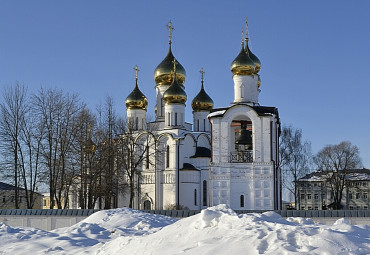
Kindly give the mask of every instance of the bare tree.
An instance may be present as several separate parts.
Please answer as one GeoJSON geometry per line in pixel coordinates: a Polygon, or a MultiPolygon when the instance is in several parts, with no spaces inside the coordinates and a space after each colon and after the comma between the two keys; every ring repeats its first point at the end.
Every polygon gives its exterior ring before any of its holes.
{"type": "Polygon", "coordinates": [[[298,200],[298,188],[296,184],[298,179],[302,177],[309,172],[311,162],[312,162],[311,144],[307,141],[304,141],[302,137],[302,129],[297,129],[291,126],[284,126],[280,138],[280,145],[279,149],[280,159],[280,166],[282,170],[283,180],[283,186],[290,194],[294,196],[295,203],[297,204],[298,200]]]}
{"type": "MultiPolygon", "coordinates": [[[[49,208],[53,208],[56,202],[58,208],[63,208],[63,198],[67,197],[69,184],[71,180],[75,175],[75,166],[71,161],[73,151],[72,146],[75,141],[74,128],[74,121],[82,106],[79,102],[77,95],[72,95],[66,94],[61,90],[41,89],[38,94],[34,96],[34,104],[37,116],[39,117],[45,130],[45,134],[42,143],[42,153],[47,170],[47,178],[49,186],[51,203],[49,208]]],[[[67,198],[65,202],[69,200],[67,198]]]]}
{"type": "Polygon", "coordinates": [[[15,208],[19,209],[19,191],[20,185],[19,181],[20,177],[19,174],[20,170],[19,165],[21,145],[21,133],[24,128],[26,115],[29,110],[27,102],[27,91],[26,87],[18,82],[13,85],[6,88],[3,94],[3,101],[0,105],[0,133],[2,144],[3,154],[5,157],[5,168],[10,170],[12,172],[11,176],[15,187],[15,192],[14,196],[15,200],[15,208]]]}
{"type": "Polygon", "coordinates": [[[332,204],[333,209],[342,209],[341,201],[343,196],[343,192],[346,182],[346,177],[348,170],[362,167],[362,163],[359,154],[359,148],[348,141],[344,141],[336,145],[328,145],[318,152],[314,159],[318,169],[324,171],[327,179],[327,185],[330,187],[333,199],[334,200],[332,204]]]}

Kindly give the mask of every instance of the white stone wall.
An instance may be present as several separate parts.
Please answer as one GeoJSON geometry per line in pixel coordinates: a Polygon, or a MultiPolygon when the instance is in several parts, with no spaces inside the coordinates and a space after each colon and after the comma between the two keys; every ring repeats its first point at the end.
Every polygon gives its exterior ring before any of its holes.
{"type": "Polygon", "coordinates": [[[193,130],[197,132],[201,131],[202,132],[210,132],[210,125],[209,121],[207,117],[209,113],[210,112],[205,111],[201,111],[199,112],[193,112],[193,130]]]}
{"type": "Polygon", "coordinates": [[[257,84],[258,80],[258,76],[256,75],[235,75],[233,76],[234,84],[234,102],[237,103],[249,103],[258,104],[259,89],[257,84]]]}

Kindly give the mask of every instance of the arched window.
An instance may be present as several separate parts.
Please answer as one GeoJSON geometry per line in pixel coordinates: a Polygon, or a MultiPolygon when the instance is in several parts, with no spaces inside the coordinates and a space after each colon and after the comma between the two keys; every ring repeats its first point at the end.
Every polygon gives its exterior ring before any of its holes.
{"type": "Polygon", "coordinates": [[[206,122],[205,121],[207,120],[203,119],[203,131],[206,131],[206,122]]]}
{"type": "Polygon", "coordinates": [[[168,117],[167,120],[168,118],[167,123],[169,127],[171,124],[171,118],[170,120],[171,116],[169,112],[168,111],[168,115],[167,113],[168,117]]]}
{"type": "Polygon", "coordinates": [[[146,145],[146,169],[149,169],[149,145],[146,145]]]}
{"type": "Polygon", "coordinates": [[[175,126],[179,125],[178,124],[178,115],[176,111],[175,116],[175,126]]]}
{"type": "Polygon", "coordinates": [[[203,182],[203,206],[207,206],[207,182],[205,179],[203,182]]]}
{"type": "Polygon", "coordinates": [[[169,168],[170,160],[170,149],[169,145],[167,145],[166,150],[166,168],[169,168]]]}
{"type": "Polygon", "coordinates": [[[195,131],[200,131],[199,120],[198,118],[197,120],[197,130],[195,131]]]}
{"type": "Polygon", "coordinates": [[[197,203],[197,189],[194,189],[194,204],[196,207],[197,203]]]}
{"type": "Polygon", "coordinates": [[[240,198],[240,207],[244,207],[244,195],[241,195],[240,198]]]}
{"type": "Polygon", "coordinates": [[[135,130],[138,130],[139,122],[138,117],[136,117],[135,122],[135,130]]]}

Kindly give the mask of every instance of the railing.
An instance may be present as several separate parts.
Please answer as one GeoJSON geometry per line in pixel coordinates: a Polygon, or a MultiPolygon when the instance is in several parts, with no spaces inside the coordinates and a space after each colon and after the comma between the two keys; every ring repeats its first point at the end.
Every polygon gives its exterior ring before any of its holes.
{"type": "Polygon", "coordinates": [[[241,151],[231,152],[230,155],[230,162],[233,163],[249,163],[253,162],[253,152],[252,150],[249,150],[245,151],[241,151]]]}

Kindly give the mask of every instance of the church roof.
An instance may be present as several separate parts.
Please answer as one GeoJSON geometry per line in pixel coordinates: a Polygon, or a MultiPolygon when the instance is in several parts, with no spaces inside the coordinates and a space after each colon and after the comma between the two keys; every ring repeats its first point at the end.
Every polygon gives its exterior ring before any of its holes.
{"type": "Polygon", "coordinates": [[[195,155],[194,155],[189,158],[205,157],[211,157],[211,150],[207,148],[203,147],[196,147],[196,150],[195,155]]]}
{"type": "Polygon", "coordinates": [[[179,170],[194,170],[199,171],[199,169],[198,169],[193,165],[189,163],[184,163],[183,166],[183,168],[179,170]]]}
{"type": "MultiPolygon", "coordinates": [[[[268,116],[273,114],[279,117],[278,110],[279,109],[275,107],[263,106],[251,106],[247,105],[249,107],[253,108],[259,116],[268,116]]],[[[219,117],[223,116],[226,111],[231,108],[237,105],[244,105],[246,104],[238,104],[228,107],[211,109],[209,117],[219,117]]]]}

